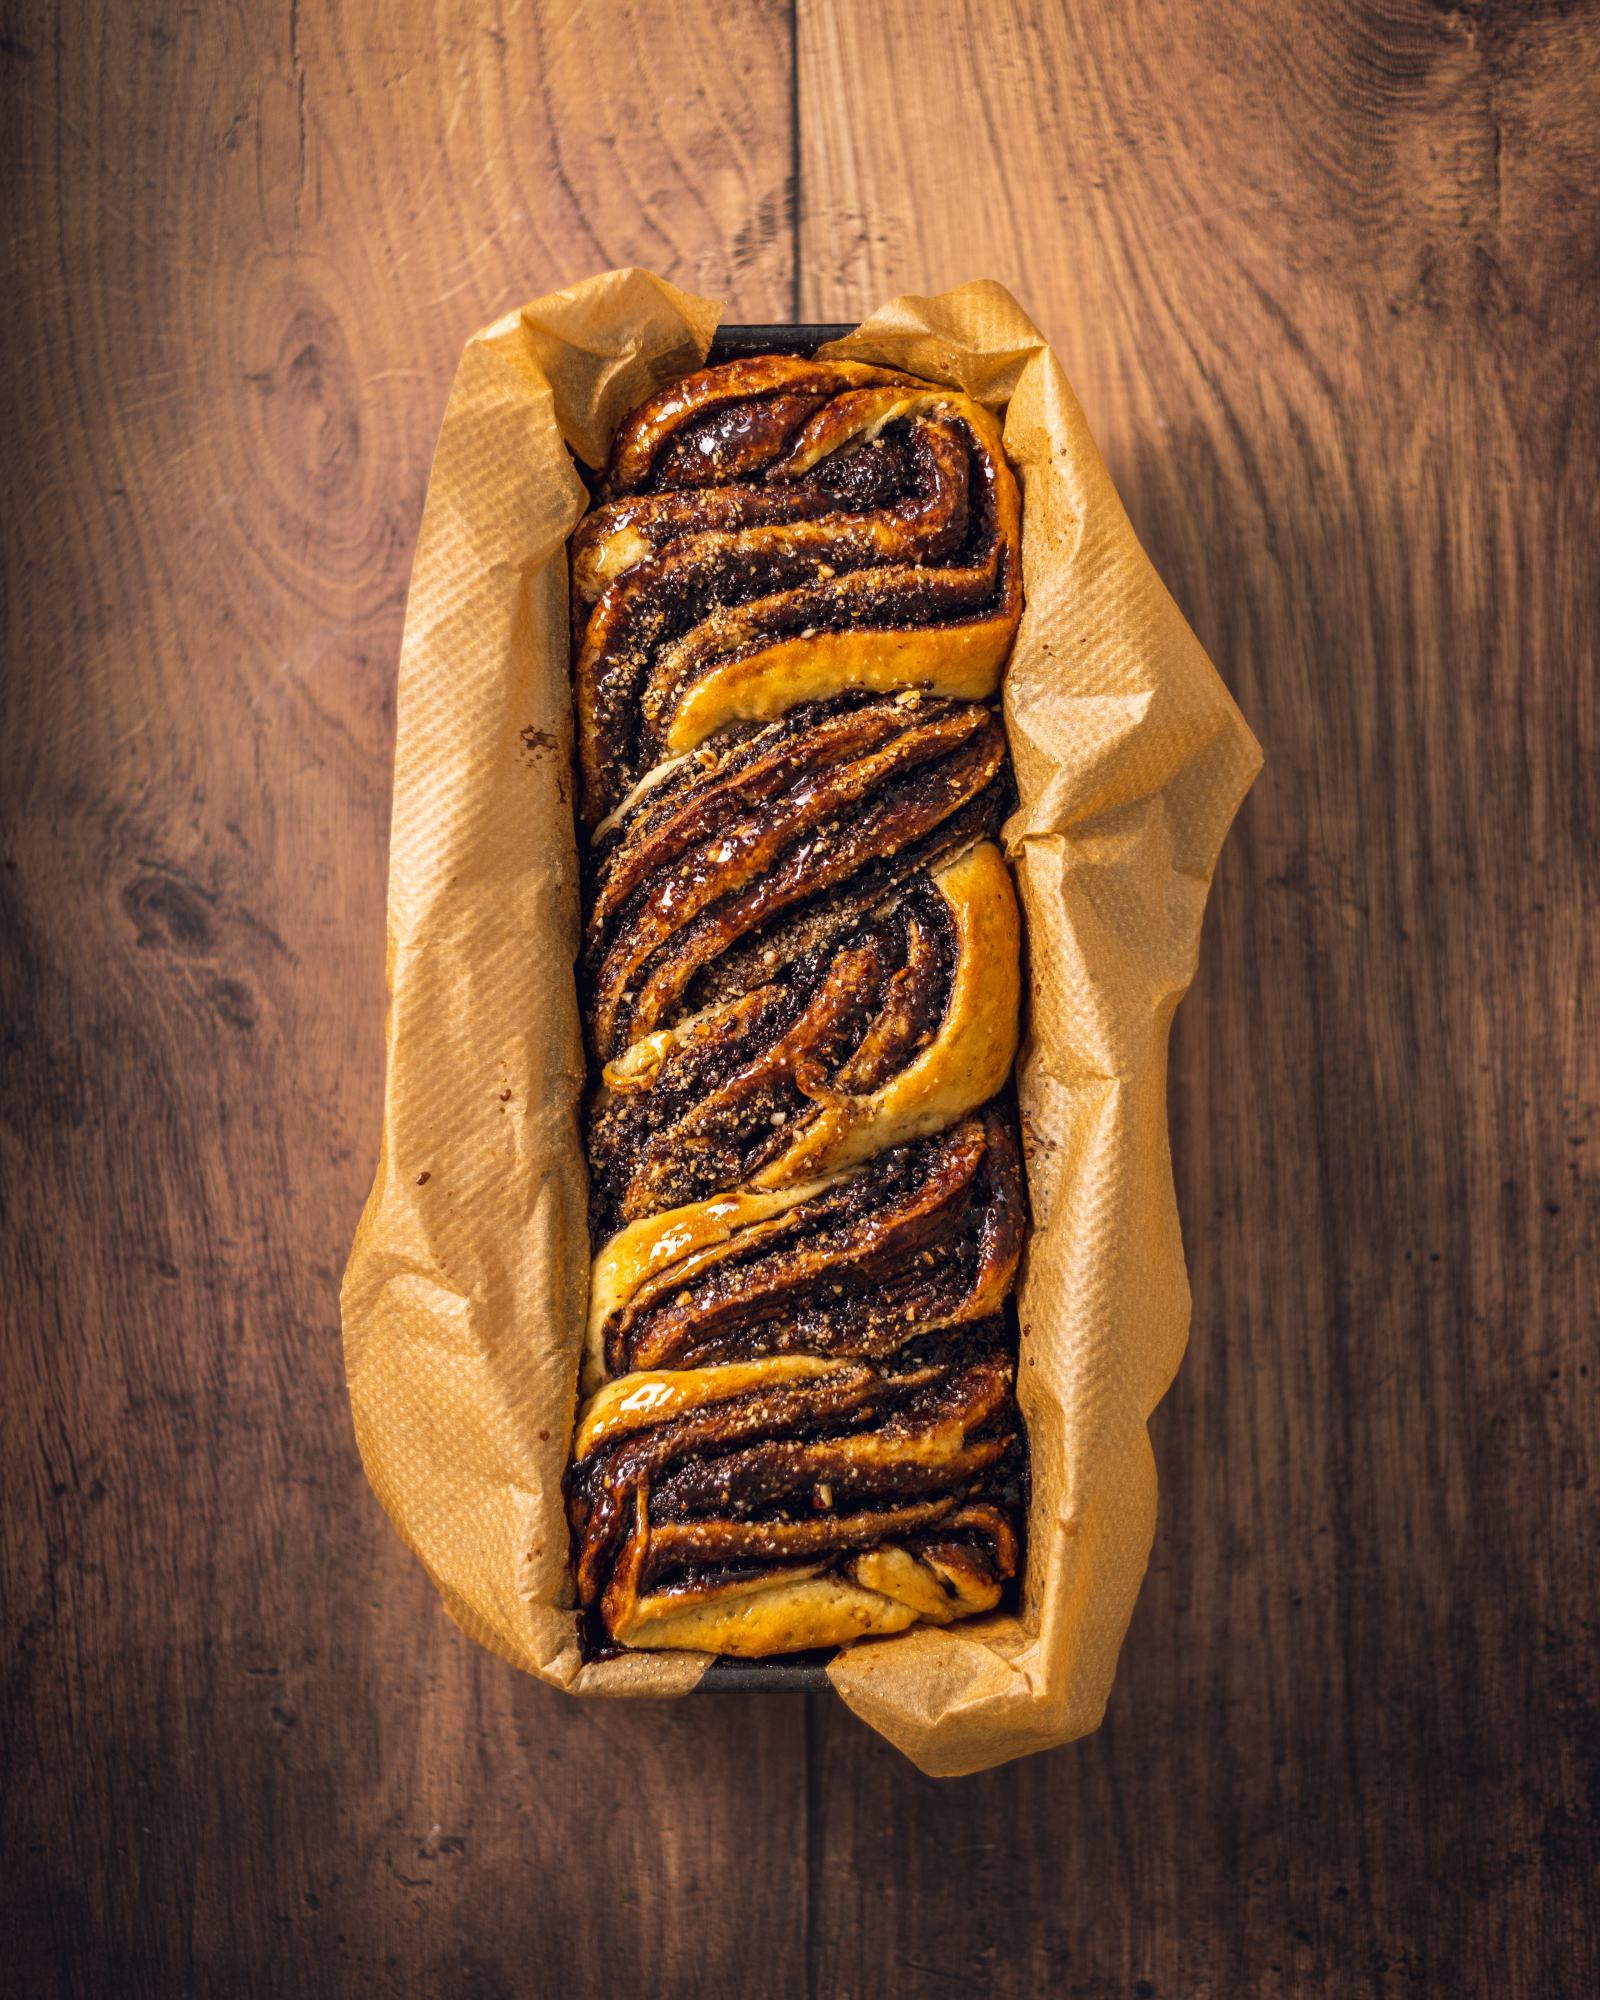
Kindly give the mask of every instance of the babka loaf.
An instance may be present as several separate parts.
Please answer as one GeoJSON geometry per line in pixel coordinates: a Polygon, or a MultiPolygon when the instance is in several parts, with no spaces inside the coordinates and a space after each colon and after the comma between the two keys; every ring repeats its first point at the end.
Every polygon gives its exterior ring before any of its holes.
{"type": "Polygon", "coordinates": [[[1025,1222],[1009,1084],[1018,1031],[1021,925],[997,835],[1012,798],[1004,735],[992,704],[1021,609],[1018,495],[993,414],[955,391],[864,364],[768,355],[695,372],[636,409],[617,432],[602,493],[571,541],[575,684],[586,856],[581,994],[595,1082],[586,1119],[595,1254],[581,1407],[567,1487],[585,1649],[680,1647],[751,1656],[824,1646],[993,1609],[1016,1571],[1026,1469],[1009,1298],[1025,1222]]]}

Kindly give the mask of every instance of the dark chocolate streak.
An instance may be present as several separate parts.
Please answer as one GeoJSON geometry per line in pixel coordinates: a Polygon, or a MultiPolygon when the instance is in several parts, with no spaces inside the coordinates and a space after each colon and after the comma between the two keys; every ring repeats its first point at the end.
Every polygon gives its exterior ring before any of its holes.
{"type": "Polygon", "coordinates": [[[585,966],[593,1041],[601,1060],[698,1005],[731,997],[859,920],[885,895],[998,823],[1009,801],[1003,732],[992,713],[980,705],[876,698],[862,703],[806,707],[738,745],[708,771],[691,765],[641,803],[600,861],[587,933],[585,966]]]}
{"type": "Polygon", "coordinates": [[[603,1444],[572,1466],[567,1480],[580,1596],[586,1605],[601,1606],[620,1556],[636,1533],[642,1499],[649,1552],[626,1579],[631,1587],[657,1590],[780,1569],[784,1562],[836,1555],[894,1539],[915,1552],[934,1544],[955,1549],[977,1576],[1003,1582],[1016,1565],[1015,1517],[1022,1475],[1020,1433],[1002,1322],[983,1327],[959,1350],[946,1343],[927,1358],[886,1369],[850,1365],[829,1376],[726,1398],[678,1419],[603,1444]]]}
{"type": "Polygon", "coordinates": [[[652,397],[623,422],[614,441],[607,476],[608,492],[640,490],[656,483],[662,455],[676,438],[691,434],[724,413],[753,413],[757,424],[762,403],[782,397],[827,398],[868,384],[911,384],[914,379],[889,370],[778,356],[753,356],[689,374],[652,397]]]}
{"type": "MultiPolygon", "coordinates": [[[[929,387],[883,369],[760,356],[684,378],[641,407],[619,429],[602,498],[572,538],[573,622],[586,818],[614,815],[586,859],[580,993],[596,1079],[586,1111],[593,1242],[776,1172],[821,1105],[883,1089],[939,1034],[956,976],[956,925],[933,875],[978,840],[997,837],[1014,796],[1002,728],[989,706],[917,690],[843,693],[722,729],[616,811],[643,773],[658,765],[679,704],[704,676],[782,640],[837,631],[899,632],[1016,617],[1021,600],[1013,511],[1001,532],[1001,477],[977,429],[944,403],[857,437],[865,392],[929,387]],[[836,447],[799,470],[817,440],[836,447]]],[[[688,1607],[819,1568],[849,1581],[856,1559],[885,1548],[911,1556],[940,1617],[989,1604],[1016,1573],[1028,1464],[1014,1386],[1016,1333],[1008,1298],[1025,1225],[1014,1112],[1007,1098],[773,1203],[774,1211],[637,1284],[598,1334],[607,1377],[809,1357],[820,1372],[774,1379],[606,1434],[568,1469],[567,1486],[583,1644],[590,1657],[611,1651],[642,1595],[688,1607]]]]}
{"type": "MultiPolygon", "coordinates": [[[[664,752],[667,730],[684,695],[706,674],[781,641],[817,632],[909,630],[1016,612],[1020,587],[1016,548],[999,526],[997,483],[1004,473],[957,410],[937,407],[896,421],[866,442],[850,435],[847,418],[834,427],[837,448],[795,475],[784,456],[813,419],[826,431],[834,411],[850,409],[852,384],[830,403],[825,372],[795,375],[796,388],[732,398],[708,391],[651,454],[618,449],[608,487],[617,496],[594,511],[574,537],[574,576],[603,537],[625,528],[650,550],[606,586],[592,605],[575,589],[573,621],[586,814],[598,820],[664,752]]],[[[736,364],[750,383],[763,380],[758,364],[736,364]]]]}
{"type": "Polygon", "coordinates": [[[977,1319],[999,1302],[1019,1255],[1023,1221],[1019,1165],[1008,1115],[993,1107],[934,1138],[887,1152],[775,1219],[738,1232],[705,1255],[691,1277],[668,1271],[643,1283],[605,1329],[606,1362],[612,1375],[634,1369],[675,1368],[785,1353],[854,1357],[890,1355],[926,1328],[977,1319]]]}
{"type": "Polygon", "coordinates": [[[645,1080],[599,1091],[591,1107],[588,1132],[594,1232],[601,1241],[623,1223],[746,1183],[781,1152],[824,1092],[871,1092],[906,1065],[931,1039],[945,1008],[955,946],[948,909],[924,878],[887,914],[858,922],[835,948],[810,950],[779,979],[726,1001],[680,1042],[645,1080]]]}

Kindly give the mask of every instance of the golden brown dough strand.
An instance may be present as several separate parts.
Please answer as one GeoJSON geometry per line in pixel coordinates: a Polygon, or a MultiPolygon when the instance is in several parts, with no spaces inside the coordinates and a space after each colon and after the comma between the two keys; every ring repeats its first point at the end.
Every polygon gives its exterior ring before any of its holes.
{"type": "Polygon", "coordinates": [[[993,414],[960,393],[880,370],[772,358],[703,371],[666,391],[623,426],[613,453],[608,502],[585,519],[573,541],[575,671],[584,818],[595,825],[655,762],[696,749],[722,730],[849,690],[910,687],[980,701],[993,697],[1021,609],[1020,502],[993,414]]]}
{"type": "Polygon", "coordinates": [[[584,815],[591,829],[580,983],[594,1075],[586,1126],[595,1245],[583,1402],[567,1485],[582,1633],[588,1650],[677,1647],[752,1657],[844,1643],[993,1610],[1016,1572],[1027,1469],[1008,1298],[1023,1240],[1025,1205],[1008,1079],[1019,1033],[1021,921],[997,835],[1013,798],[1004,735],[990,706],[1021,608],[1018,496],[994,416],[956,392],[884,369],[771,355],[698,371],[654,396],[620,426],[601,499],[572,538],[574,657],[584,815]]]}

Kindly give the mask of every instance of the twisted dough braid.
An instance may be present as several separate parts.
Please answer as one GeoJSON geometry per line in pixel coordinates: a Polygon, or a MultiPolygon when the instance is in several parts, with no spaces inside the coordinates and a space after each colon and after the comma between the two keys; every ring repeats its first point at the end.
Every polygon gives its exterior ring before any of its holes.
{"type": "Polygon", "coordinates": [[[992,701],[1021,610],[1018,497],[993,415],[952,390],[862,364],[768,356],[698,371],[643,404],[618,431],[602,497],[572,538],[571,561],[583,816],[591,829],[581,981],[595,1079],[587,1126],[595,1257],[581,1415],[567,1485],[585,1643],[592,1649],[673,1647],[756,1655],[820,1646],[993,1609],[1016,1569],[1025,1462],[1007,1301],[1025,1228],[1019,1162],[1006,1087],[1017,1041],[1021,936],[1014,891],[995,838],[1012,798],[1005,741],[992,701]]]}
{"type": "Polygon", "coordinates": [[[771,357],[704,371],[656,397],[622,425],[612,452],[608,502],[589,514],[573,539],[577,701],[584,816],[599,821],[651,765],[695,749],[727,724],[763,720],[847,690],[916,687],[971,700],[992,697],[1020,615],[1019,500],[993,415],[966,397],[878,369],[771,357]]]}

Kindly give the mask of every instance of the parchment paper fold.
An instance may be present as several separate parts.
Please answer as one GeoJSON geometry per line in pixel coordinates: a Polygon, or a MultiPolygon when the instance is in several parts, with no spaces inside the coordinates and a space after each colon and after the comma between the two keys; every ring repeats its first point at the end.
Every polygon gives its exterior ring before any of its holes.
{"type": "MultiPolygon", "coordinates": [[[[414,562],[400,665],[388,921],[388,1065],[381,1156],[342,1288],[346,1360],[357,1438],[373,1488],[466,1632],[516,1665],[583,1694],[664,1695],[691,1689],[708,1663],[700,1656],[638,1654],[587,1668],[579,1664],[560,1487],[573,1422],[589,1263],[578,1111],[585,1074],[572,972],[578,936],[564,543],[587,503],[567,448],[597,465],[623,412],[706,354],[720,310],[640,270],[611,272],[522,307],[468,342],[444,415],[414,562]]],[[[1205,897],[1222,838],[1261,761],[1255,740],[1137,542],[1056,357],[1007,291],[980,281],[933,298],[895,299],[829,352],[901,366],[1007,408],[1005,442],[1023,483],[1025,608],[1004,699],[1021,800],[1005,834],[1024,905],[1031,998],[1018,1080],[1033,1227],[1019,1285],[1022,1400],[1034,1467],[1026,1578],[1019,1612],[854,1646],[829,1668],[842,1699],[930,1773],[968,1773],[1091,1731],[1100,1720],[1153,1536],[1157,1480],[1145,1424],[1182,1357],[1189,1306],[1165,1129],[1165,1055],[1170,1016],[1193,974],[1205,897]]]]}

